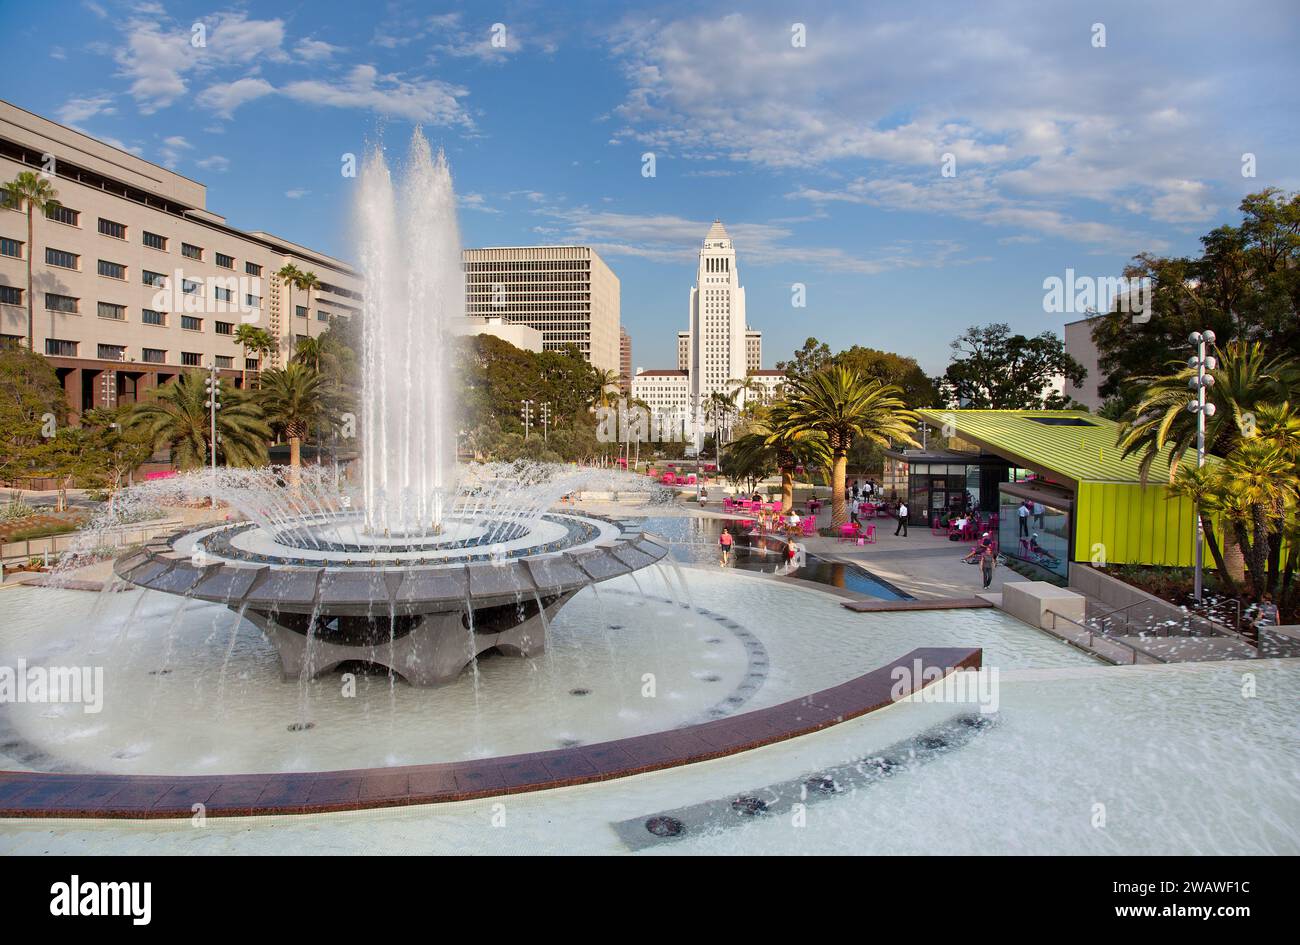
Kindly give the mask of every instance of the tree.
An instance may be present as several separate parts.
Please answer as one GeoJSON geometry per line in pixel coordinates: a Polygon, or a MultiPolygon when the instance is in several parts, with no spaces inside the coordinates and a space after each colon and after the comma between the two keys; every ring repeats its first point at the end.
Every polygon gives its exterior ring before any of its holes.
{"type": "Polygon", "coordinates": [[[281,434],[289,441],[291,480],[296,486],[301,465],[301,443],[325,412],[321,375],[309,366],[291,362],[285,368],[268,370],[263,376],[258,401],[272,430],[281,434]]]}
{"type": "Polygon", "coordinates": [[[244,362],[241,385],[247,390],[247,362],[250,352],[257,354],[260,358],[274,349],[274,340],[267,330],[245,323],[237,327],[234,334],[234,340],[244,349],[244,362]]]}
{"type": "Polygon", "coordinates": [[[1223,499],[1225,483],[1219,464],[1208,464],[1202,467],[1188,465],[1181,468],[1176,479],[1171,482],[1169,490],[1171,495],[1187,497],[1193,501],[1204,533],[1206,545],[1210,551],[1221,580],[1230,593],[1236,593],[1235,576],[1225,559],[1216,535],[1215,516],[1224,510],[1223,499]]]}
{"type": "MultiPolygon", "coordinates": [[[[1300,367],[1291,357],[1270,357],[1261,343],[1231,342],[1215,351],[1217,366],[1208,372],[1215,382],[1207,390],[1207,402],[1215,406],[1214,416],[1206,416],[1205,441],[1208,453],[1226,457],[1255,423],[1255,413],[1260,404],[1292,400],[1300,391],[1300,367]]],[[[1186,409],[1192,395],[1187,383],[1197,371],[1176,361],[1169,363],[1172,372],[1161,376],[1135,379],[1134,388],[1140,390],[1138,402],[1122,417],[1118,444],[1124,456],[1141,453],[1140,472],[1144,482],[1152,463],[1164,450],[1168,457],[1171,482],[1185,453],[1196,446],[1197,417],[1186,409]]]]}
{"type": "MultiPolygon", "coordinates": [[[[155,450],[165,448],[170,449],[173,462],[184,471],[202,467],[209,458],[210,440],[210,421],[205,382],[209,374],[202,371],[190,371],[155,391],[151,399],[135,405],[126,418],[126,428],[146,433],[155,450]]],[[[225,466],[258,466],[266,464],[266,443],[272,435],[260,408],[246,392],[236,390],[223,379],[220,383],[221,408],[216,416],[218,438],[217,459],[225,466]]]]}
{"type": "MultiPolygon", "coordinates": [[[[312,301],[312,291],[321,288],[321,282],[313,271],[298,271],[293,280],[293,286],[307,293],[307,305],[308,333],[310,329],[310,321],[312,317],[311,309],[312,301]]],[[[295,352],[297,347],[295,342],[295,352]]]]}
{"type": "Polygon", "coordinates": [[[81,417],[81,429],[87,433],[87,447],[92,471],[88,477],[106,489],[112,497],[129,479],[134,470],[149,460],[153,453],[153,446],[145,430],[127,428],[126,421],[133,407],[125,406],[113,410],[100,408],[88,411],[81,417]]]}
{"type": "Polygon", "coordinates": [[[290,326],[291,335],[295,312],[293,304],[293,291],[300,283],[305,274],[292,263],[286,263],[276,272],[276,276],[288,290],[288,298],[286,323],[290,326]]]}
{"type": "Polygon", "coordinates": [[[791,404],[787,401],[780,401],[761,412],[754,418],[745,434],[734,442],[730,453],[741,468],[762,468],[769,464],[779,470],[782,481],[782,510],[788,513],[793,507],[794,474],[798,465],[818,464],[830,469],[834,461],[826,445],[826,436],[823,432],[804,429],[791,420],[791,404]]]}
{"type": "Polygon", "coordinates": [[[825,342],[820,342],[814,337],[808,337],[801,349],[794,353],[792,361],[778,361],[775,367],[779,370],[784,370],[789,378],[794,379],[808,377],[829,365],[833,356],[830,348],[825,342]]]}
{"type": "Polygon", "coordinates": [[[621,392],[621,375],[618,371],[596,369],[594,380],[596,385],[593,394],[592,399],[595,406],[608,408],[616,404],[618,396],[621,392]]]}
{"type": "Polygon", "coordinates": [[[1071,399],[1050,389],[1052,382],[1060,376],[1078,385],[1086,376],[1086,369],[1065,352],[1064,343],[1050,331],[1031,338],[1012,333],[1006,323],[995,323],[983,327],[973,326],[950,344],[953,354],[952,361],[939,381],[940,390],[949,405],[980,409],[1058,409],[1068,405],[1071,399]]]}
{"type": "Polygon", "coordinates": [[[44,357],[16,344],[0,345],[0,480],[9,481],[30,475],[38,452],[52,433],[66,424],[69,411],[64,392],[54,369],[44,357]]]}
{"type": "Polygon", "coordinates": [[[56,191],[45,176],[29,171],[22,171],[11,181],[4,183],[1,193],[4,206],[25,211],[27,219],[26,269],[27,273],[27,345],[29,350],[34,349],[34,303],[33,288],[34,222],[34,211],[38,210],[45,214],[59,207],[56,191]]]}
{"type": "Polygon", "coordinates": [[[789,422],[794,432],[824,435],[832,462],[832,526],[838,526],[846,522],[845,491],[847,456],[855,441],[860,439],[885,445],[896,439],[912,445],[919,445],[912,436],[918,416],[903,403],[898,387],[867,379],[843,367],[831,367],[807,377],[793,380],[788,390],[789,422]]]}
{"type": "Polygon", "coordinates": [[[1096,318],[1091,328],[1104,381],[1098,386],[1103,397],[1120,396],[1136,379],[1162,374],[1169,351],[1189,350],[1188,337],[1192,331],[1214,330],[1221,346],[1236,341],[1261,343],[1269,357],[1300,351],[1300,196],[1271,188],[1246,196],[1238,207],[1244,215],[1240,226],[1221,226],[1201,238],[1202,250],[1199,256],[1170,258],[1149,254],[1138,254],[1124,272],[1127,277],[1150,280],[1150,318],[1137,323],[1128,312],[1112,312],[1096,318]]]}
{"type": "Polygon", "coordinates": [[[898,387],[905,402],[913,407],[924,407],[939,406],[939,392],[933,380],[927,376],[915,359],[890,352],[855,345],[835,355],[831,362],[856,372],[865,378],[873,378],[898,387]]]}

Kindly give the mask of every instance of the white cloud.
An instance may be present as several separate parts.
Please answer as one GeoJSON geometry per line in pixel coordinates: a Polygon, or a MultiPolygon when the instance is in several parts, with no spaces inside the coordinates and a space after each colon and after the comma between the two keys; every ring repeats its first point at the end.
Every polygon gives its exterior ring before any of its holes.
{"type": "Polygon", "coordinates": [[[296,199],[300,199],[310,194],[311,190],[301,189],[292,189],[285,192],[285,197],[296,200],[296,199]]]}
{"type": "Polygon", "coordinates": [[[184,136],[175,135],[165,138],[158,151],[159,157],[162,165],[170,169],[175,169],[183,153],[194,148],[184,136]]]}
{"type": "Polygon", "coordinates": [[[200,106],[213,109],[222,117],[230,117],[237,108],[244,103],[273,93],[275,89],[269,82],[262,78],[246,77],[233,82],[216,84],[209,87],[199,94],[196,101],[200,106]]]}
{"type": "Polygon", "coordinates": [[[336,46],[324,41],[307,38],[303,38],[295,45],[294,52],[298,58],[308,61],[319,61],[331,58],[334,54],[343,51],[343,47],[336,46]]]}
{"type": "Polygon", "coordinates": [[[67,101],[58,111],[58,119],[62,124],[71,125],[80,123],[99,115],[109,115],[114,114],[113,98],[108,95],[97,95],[88,97],[74,98],[67,101]]]}
{"type": "Polygon", "coordinates": [[[231,163],[229,159],[220,155],[213,155],[196,161],[196,164],[203,169],[219,172],[224,172],[229,169],[231,163]]]}
{"type": "Polygon", "coordinates": [[[293,82],[283,88],[282,92],[295,100],[326,106],[371,110],[381,114],[434,124],[472,126],[472,121],[458,100],[468,94],[468,90],[436,79],[408,80],[396,75],[380,74],[373,65],[359,65],[354,67],[343,81],[310,80],[293,82]]]}

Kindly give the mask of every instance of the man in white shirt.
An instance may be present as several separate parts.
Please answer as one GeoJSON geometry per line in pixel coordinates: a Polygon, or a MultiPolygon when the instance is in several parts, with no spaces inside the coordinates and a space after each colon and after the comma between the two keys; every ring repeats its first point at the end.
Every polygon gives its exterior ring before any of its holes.
{"type": "Polygon", "coordinates": [[[1017,513],[1019,521],[1019,537],[1027,538],[1029,534],[1028,521],[1030,510],[1028,500],[1019,505],[1017,509],[1017,513]]]}
{"type": "Polygon", "coordinates": [[[900,502],[897,513],[898,519],[898,524],[896,528],[895,537],[901,533],[902,537],[907,537],[908,531],[908,517],[909,511],[905,502],[900,502]]]}

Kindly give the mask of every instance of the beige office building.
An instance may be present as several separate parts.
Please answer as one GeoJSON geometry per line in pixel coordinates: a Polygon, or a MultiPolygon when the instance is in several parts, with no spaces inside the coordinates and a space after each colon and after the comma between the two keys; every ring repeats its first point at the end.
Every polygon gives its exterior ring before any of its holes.
{"type": "Polygon", "coordinates": [[[31,344],[54,364],[74,411],[134,402],[147,391],[187,370],[213,365],[238,384],[245,370],[267,367],[254,356],[246,359],[233,334],[242,322],[268,330],[277,343],[269,363],[283,366],[299,338],[319,336],[333,317],[350,317],[360,312],[360,277],[348,264],[263,231],[242,231],[207,209],[205,185],[0,100],[0,181],[10,181],[23,171],[46,173],[61,206],[47,215],[36,214],[30,246],[25,212],[0,209],[0,335],[9,343],[31,344]],[[310,294],[284,286],[274,274],[288,263],[315,273],[322,285],[310,294]],[[33,262],[32,287],[28,288],[26,267],[29,254],[33,262]],[[32,325],[28,325],[28,291],[32,292],[32,325]]]}
{"type": "Polygon", "coordinates": [[[467,316],[498,315],[504,324],[523,324],[542,332],[544,350],[557,351],[574,344],[592,365],[602,370],[620,373],[620,281],[592,248],[581,246],[530,246],[469,249],[463,251],[467,291],[467,316]]]}
{"type": "Polygon", "coordinates": [[[630,335],[620,327],[620,367],[619,388],[625,396],[631,394],[633,372],[632,367],[632,341],[630,335]]]}

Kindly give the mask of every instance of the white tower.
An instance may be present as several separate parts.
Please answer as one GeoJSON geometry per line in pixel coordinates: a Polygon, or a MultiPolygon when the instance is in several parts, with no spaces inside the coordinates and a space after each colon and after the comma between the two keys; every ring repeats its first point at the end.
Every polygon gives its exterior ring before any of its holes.
{"type": "Polygon", "coordinates": [[[739,390],[736,406],[743,406],[746,392],[741,386],[748,373],[745,291],[739,284],[735,250],[732,241],[720,221],[715,220],[704,239],[700,252],[696,284],[690,291],[689,340],[689,365],[691,406],[702,410],[712,392],[730,394],[739,390]]]}

